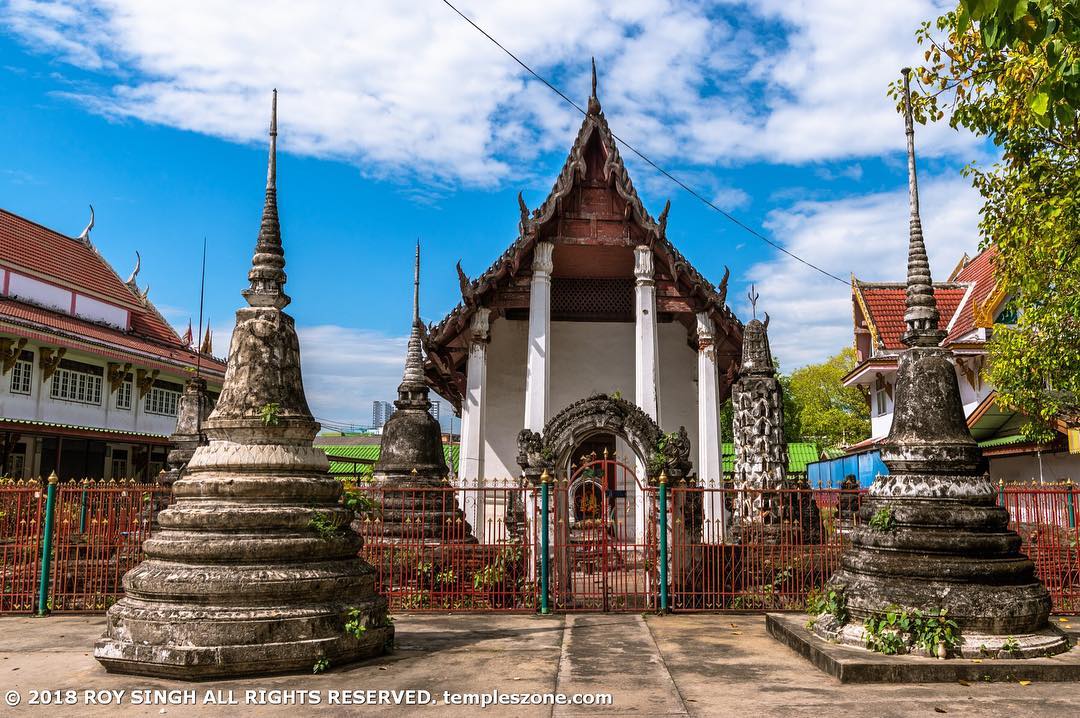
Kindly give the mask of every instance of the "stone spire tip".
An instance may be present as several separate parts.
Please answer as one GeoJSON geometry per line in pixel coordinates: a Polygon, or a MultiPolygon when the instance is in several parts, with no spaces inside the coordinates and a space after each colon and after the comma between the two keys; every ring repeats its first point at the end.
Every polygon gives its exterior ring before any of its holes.
{"type": "Polygon", "coordinates": [[[905,317],[906,330],[901,339],[908,346],[938,346],[946,334],[939,329],[939,314],[936,304],[930,267],[926,251],[921,224],[914,143],[914,128],[910,87],[911,68],[903,68],[902,72],[904,80],[904,112],[909,180],[909,245],[905,317]]]}
{"type": "Polygon", "coordinates": [[[292,300],[282,291],[286,280],[284,254],[281,237],[277,206],[276,189],[277,90],[273,89],[269,136],[268,166],[264,206],[259,233],[249,275],[250,287],[242,292],[249,306],[283,308],[292,300]]]}
{"type": "Polygon", "coordinates": [[[414,265],[413,310],[412,325],[407,347],[407,353],[402,383],[399,387],[399,399],[397,403],[400,409],[405,405],[411,405],[415,402],[427,402],[427,389],[424,375],[422,349],[422,326],[419,315],[420,248],[419,240],[417,240],[414,265]]]}

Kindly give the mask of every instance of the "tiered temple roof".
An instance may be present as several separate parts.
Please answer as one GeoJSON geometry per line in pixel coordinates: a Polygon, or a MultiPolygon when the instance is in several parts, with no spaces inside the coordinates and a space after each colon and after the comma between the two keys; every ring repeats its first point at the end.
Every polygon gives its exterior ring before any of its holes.
{"type": "Polygon", "coordinates": [[[550,194],[539,207],[530,212],[519,194],[521,215],[517,238],[485,272],[471,280],[458,268],[463,300],[442,320],[428,328],[424,342],[428,355],[426,373],[429,384],[452,403],[459,407],[464,386],[463,370],[469,343],[467,330],[473,313],[481,305],[493,309],[495,314],[519,319],[527,314],[532,251],[538,241],[551,241],[555,244],[553,280],[553,319],[611,319],[632,321],[632,303],[624,308],[616,297],[621,279],[633,280],[633,247],[644,244],[650,246],[656,254],[657,311],[661,317],[681,322],[687,329],[689,343],[697,350],[695,313],[705,311],[711,315],[717,328],[717,353],[722,373],[740,357],[743,325],[726,305],[727,273],[719,285],[711,284],[665,236],[670,201],[656,220],[645,208],[631,180],[596,95],[592,94],[588,111],[550,194]],[[589,294],[591,284],[608,294],[601,312],[576,297],[589,294]],[[575,316],[560,315],[560,295],[570,297],[567,302],[575,316]]]}

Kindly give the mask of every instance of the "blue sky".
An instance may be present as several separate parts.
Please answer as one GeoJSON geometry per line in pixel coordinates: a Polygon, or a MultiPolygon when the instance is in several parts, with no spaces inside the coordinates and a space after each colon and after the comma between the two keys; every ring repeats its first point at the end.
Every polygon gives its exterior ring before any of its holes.
{"type": "MultiPolygon", "coordinates": [[[[71,235],[83,229],[91,202],[98,215],[92,241],[125,277],[140,250],[151,299],[181,330],[196,313],[201,240],[208,237],[207,308],[221,354],[243,286],[261,211],[270,88],[279,87],[279,194],[293,314],[301,331],[309,398],[320,419],[368,421],[371,399],[391,399],[400,373],[409,314],[411,245],[420,237],[424,253],[422,316],[435,322],[458,301],[455,261],[475,277],[515,238],[519,188],[532,208],[544,200],[581,119],[438,1],[341,6],[283,3],[184,3],[173,7],[122,0],[50,3],[0,1],[0,206],[71,235]]],[[[902,277],[906,218],[902,123],[884,89],[900,67],[920,58],[912,37],[918,22],[941,9],[927,0],[880,5],[849,0],[701,4],[641,0],[632,4],[553,0],[545,2],[463,2],[459,7],[582,104],[587,94],[589,56],[597,56],[601,98],[612,129],[733,213],[807,259],[844,278],[895,279],[902,277]]],[[[851,341],[849,289],[792,262],[689,197],[624,151],[635,184],[654,217],[670,196],[669,237],[714,282],[731,266],[730,305],[742,316],[747,315],[746,289],[753,280],[770,315],[773,347],[786,369],[822,359],[851,341]]],[[[977,247],[977,197],[958,172],[967,161],[990,159],[985,143],[940,125],[918,130],[925,225],[937,276],[945,276],[961,253],[977,247]]]]}

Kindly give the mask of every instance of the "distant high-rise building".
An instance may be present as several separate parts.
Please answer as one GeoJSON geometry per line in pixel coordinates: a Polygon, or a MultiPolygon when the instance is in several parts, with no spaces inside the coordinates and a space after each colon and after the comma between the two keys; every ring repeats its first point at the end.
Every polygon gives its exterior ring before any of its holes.
{"type": "Polygon", "coordinates": [[[381,428],[395,411],[396,407],[390,402],[375,400],[373,403],[373,418],[372,422],[373,428],[381,428]]]}
{"type": "MultiPolygon", "coordinates": [[[[373,401],[373,415],[372,426],[376,429],[381,428],[386,422],[395,412],[396,408],[392,402],[380,401],[373,401]]],[[[432,401],[429,411],[432,417],[438,421],[440,418],[440,412],[441,402],[437,401],[432,401]]]]}

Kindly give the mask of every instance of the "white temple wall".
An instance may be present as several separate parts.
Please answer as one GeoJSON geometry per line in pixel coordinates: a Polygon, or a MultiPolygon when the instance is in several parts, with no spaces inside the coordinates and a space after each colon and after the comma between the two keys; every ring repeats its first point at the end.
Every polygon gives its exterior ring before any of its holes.
{"type": "MultiPolygon", "coordinates": [[[[1002,479],[1006,483],[1039,481],[1040,475],[1039,457],[1035,454],[1010,457],[990,458],[989,467],[991,480],[995,483],[1002,479]]],[[[1062,453],[1043,453],[1042,458],[1042,480],[1046,483],[1059,483],[1069,479],[1076,483],[1080,483],[1080,455],[1062,453]]]]}
{"type": "Polygon", "coordinates": [[[528,321],[499,319],[491,323],[490,340],[487,351],[487,385],[485,393],[486,404],[484,426],[484,478],[502,479],[520,477],[521,471],[516,462],[518,434],[524,426],[524,404],[526,353],[528,321]]]}
{"type": "MultiPolygon", "coordinates": [[[[549,418],[570,404],[597,392],[612,393],[617,391],[632,402],[634,391],[634,325],[630,323],[598,322],[553,322],[551,326],[551,400],[549,418]]],[[[528,321],[500,319],[492,323],[488,351],[485,432],[485,478],[517,477],[521,473],[516,461],[518,434],[524,425],[525,368],[528,321]]],[[[691,458],[696,460],[697,424],[696,354],[687,343],[685,326],[670,321],[659,325],[660,387],[660,425],[666,431],[677,431],[680,425],[685,426],[692,444],[691,458]]]]}

